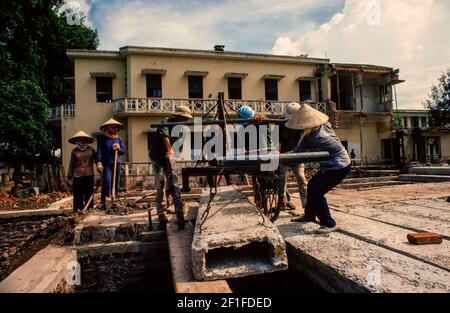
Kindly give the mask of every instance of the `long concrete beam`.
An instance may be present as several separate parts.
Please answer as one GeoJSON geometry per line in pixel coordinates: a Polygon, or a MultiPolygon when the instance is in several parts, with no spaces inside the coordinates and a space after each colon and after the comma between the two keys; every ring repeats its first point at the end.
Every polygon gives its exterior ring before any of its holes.
{"type": "Polygon", "coordinates": [[[258,209],[250,202],[245,195],[234,186],[228,187],[219,187],[218,192],[210,203],[209,213],[205,219],[201,219],[207,209],[210,198],[209,194],[204,194],[200,201],[192,246],[192,261],[194,277],[198,280],[212,280],[246,276],[278,271],[287,269],[288,265],[285,242],[278,230],[270,220],[259,213],[258,209]]]}

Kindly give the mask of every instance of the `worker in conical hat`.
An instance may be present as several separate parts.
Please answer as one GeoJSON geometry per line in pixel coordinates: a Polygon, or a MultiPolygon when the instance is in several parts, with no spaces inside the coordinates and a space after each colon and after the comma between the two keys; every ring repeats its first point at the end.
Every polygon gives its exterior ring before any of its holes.
{"type": "Polygon", "coordinates": [[[122,139],[117,133],[124,128],[123,124],[113,119],[110,119],[100,126],[100,130],[104,133],[98,138],[97,155],[97,169],[102,175],[102,182],[101,203],[103,208],[106,208],[106,198],[114,191],[115,197],[119,197],[120,183],[120,165],[121,163],[120,156],[125,154],[125,148],[122,139]],[[116,153],[117,149],[115,191],[112,190],[112,181],[114,170],[114,161],[116,153]]]}
{"type": "MultiPolygon", "coordinates": [[[[81,212],[92,195],[94,187],[94,164],[96,161],[96,154],[95,149],[88,145],[94,141],[94,139],[83,131],[79,131],[68,140],[68,142],[77,146],[72,150],[68,171],[68,177],[69,181],[72,181],[73,191],[73,207],[75,212],[81,212]]],[[[93,208],[93,202],[92,200],[87,208],[93,208]]]]}
{"type": "MultiPolygon", "coordinates": [[[[303,210],[305,208],[307,199],[307,181],[304,172],[304,163],[301,164],[284,166],[280,164],[280,177],[285,179],[288,169],[290,169],[296,181],[302,206],[303,210]]],[[[279,125],[280,153],[286,153],[294,150],[300,138],[300,132],[286,127],[284,124],[279,125]]],[[[283,117],[287,122],[300,107],[300,103],[292,102],[286,105],[283,115],[283,117]]],[[[291,200],[291,196],[285,184],[286,196],[286,201],[283,201],[285,209],[295,210],[296,208],[291,200]]]]}
{"type": "Polygon", "coordinates": [[[350,173],[351,167],[351,162],[347,152],[336,135],[331,125],[328,121],[328,116],[305,103],[302,103],[299,108],[286,123],[286,127],[291,129],[296,130],[300,133],[300,139],[293,152],[326,151],[330,153],[330,159],[320,162],[321,168],[308,182],[306,207],[304,215],[292,220],[298,222],[315,222],[317,217],[321,226],[317,231],[319,233],[328,233],[337,229],[336,222],[331,216],[325,195],[329,191],[338,184],[350,173]]]}
{"type": "MultiPolygon", "coordinates": [[[[168,193],[172,196],[177,216],[178,228],[183,230],[184,226],[184,220],[178,218],[183,216],[183,205],[180,190],[178,184],[178,174],[176,168],[174,152],[172,146],[178,137],[172,137],[172,131],[173,127],[161,126],[156,130],[156,135],[150,143],[150,149],[149,158],[150,158],[155,179],[156,199],[156,206],[159,222],[159,227],[165,230],[165,224],[168,222],[163,205],[164,190],[166,183],[168,186],[168,193]]],[[[179,105],[175,110],[170,117],[164,119],[160,123],[183,122],[193,118],[191,109],[187,106],[179,105]]]]}

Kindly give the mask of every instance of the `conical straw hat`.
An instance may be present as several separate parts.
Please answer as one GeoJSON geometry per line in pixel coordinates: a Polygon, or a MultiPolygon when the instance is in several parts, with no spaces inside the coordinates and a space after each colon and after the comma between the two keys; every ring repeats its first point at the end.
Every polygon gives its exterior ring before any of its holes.
{"type": "Polygon", "coordinates": [[[172,114],[173,115],[177,115],[185,117],[191,119],[193,119],[192,112],[190,108],[186,106],[182,105],[179,105],[172,114]]]}
{"type": "Polygon", "coordinates": [[[119,127],[121,129],[125,128],[124,127],[123,124],[113,119],[109,119],[108,121],[104,123],[100,126],[100,130],[103,131],[105,127],[111,125],[115,125],[119,127]]]}
{"type": "Polygon", "coordinates": [[[87,140],[89,144],[90,142],[91,144],[94,140],[93,138],[84,132],[83,131],[79,131],[68,140],[70,142],[68,143],[75,144],[77,140],[78,139],[83,138],[87,140]]]}
{"type": "Polygon", "coordinates": [[[329,117],[325,114],[315,109],[309,105],[303,102],[300,107],[290,118],[285,124],[287,128],[296,129],[308,129],[316,127],[321,125],[325,123],[329,120],[329,117]]]}

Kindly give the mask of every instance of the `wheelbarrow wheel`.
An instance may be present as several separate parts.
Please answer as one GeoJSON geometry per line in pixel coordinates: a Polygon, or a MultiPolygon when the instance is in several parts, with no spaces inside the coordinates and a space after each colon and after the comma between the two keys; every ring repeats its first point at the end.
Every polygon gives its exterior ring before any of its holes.
{"type": "Polygon", "coordinates": [[[254,201],[258,209],[265,215],[273,222],[278,218],[280,212],[282,207],[282,203],[280,195],[284,192],[284,184],[280,187],[277,177],[257,177],[253,176],[253,187],[254,201]]]}

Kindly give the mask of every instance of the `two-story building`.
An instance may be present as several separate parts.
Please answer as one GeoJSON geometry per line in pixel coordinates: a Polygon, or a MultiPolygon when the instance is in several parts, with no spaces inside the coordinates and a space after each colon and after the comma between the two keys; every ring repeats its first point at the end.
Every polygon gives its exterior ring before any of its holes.
{"type": "Polygon", "coordinates": [[[337,134],[349,151],[354,150],[357,158],[368,164],[385,163],[384,146],[391,142],[392,104],[395,100],[393,86],[400,82],[397,71],[389,67],[355,64],[333,64],[327,59],[223,51],[223,46],[217,46],[212,50],[196,50],[125,46],[116,51],[68,50],[67,54],[74,64],[74,75],[75,103],[63,105],[54,112],[60,124],[63,164],[67,167],[72,146],[66,141],[76,132],[81,129],[94,135],[98,134],[100,124],[112,117],[124,123],[125,129],[122,134],[127,150],[124,160],[128,162],[148,162],[148,148],[155,131],[148,126],[170,115],[178,104],[188,105],[197,117],[205,114],[216,102],[217,93],[224,92],[229,107],[237,108],[244,103],[271,117],[281,116],[287,103],[307,101],[327,114],[337,114],[337,134]],[[336,104],[336,112],[330,101],[336,104]]]}
{"type": "Polygon", "coordinates": [[[430,127],[431,113],[427,110],[419,110],[399,109],[394,111],[394,114],[397,118],[397,122],[394,128],[400,143],[400,150],[399,155],[404,155],[405,161],[416,161],[424,163],[430,163],[442,160],[446,161],[450,160],[450,130],[438,129],[430,127]]]}

